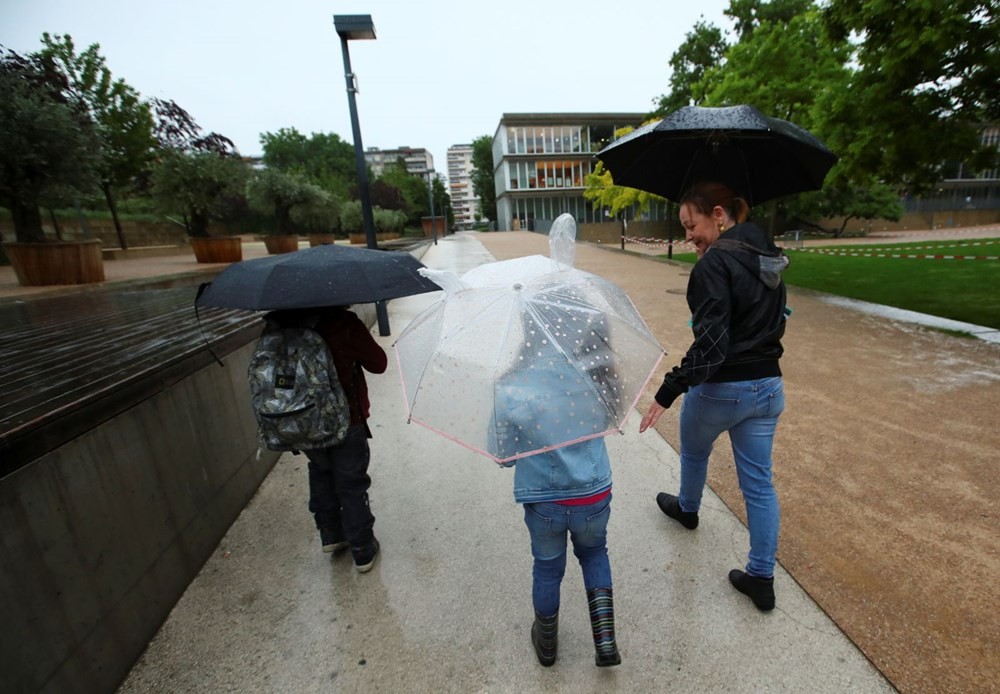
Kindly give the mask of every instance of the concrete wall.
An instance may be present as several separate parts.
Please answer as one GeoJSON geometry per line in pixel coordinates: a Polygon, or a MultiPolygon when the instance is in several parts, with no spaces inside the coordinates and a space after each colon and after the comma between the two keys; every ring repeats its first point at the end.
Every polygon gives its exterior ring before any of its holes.
{"type": "MultiPolygon", "coordinates": [[[[129,247],[187,245],[189,241],[185,229],[180,225],[168,223],[122,221],[122,230],[129,247]]],[[[59,233],[64,240],[74,240],[86,238],[100,238],[104,248],[116,248],[120,246],[116,229],[111,221],[88,220],[85,229],[79,220],[59,218],[59,233]]],[[[15,241],[15,233],[12,220],[0,218],[0,237],[5,242],[15,241]]],[[[42,217],[43,229],[49,238],[58,239],[55,229],[48,215],[42,217]]],[[[216,233],[228,233],[220,228],[216,233]]]]}
{"type": "MultiPolygon", "coordinates": [[[[845,228],[845,233],[864,233],[880,231],[894,231],[947,229],[958,227],[988,225],[1000,223],[1000,210],[948,210],[917,212],[908,212],[897,222],[881,219],[870,220],[854,219],[849,220],[845,228]]],[[[820,220],[821,225],[828,229],[839,228],[843,221],[842,218],[820,220]]]]}
{"type": "Polygon", "coordinates": [[[5,692],[111,692],[116,688],[278,458],[270,451],[257,458],[256,426],[249,404],[246,368],[253,346],[251,342],[223,357],[224,369],[212,363],[0,480],[0,688],[5,692]]]}

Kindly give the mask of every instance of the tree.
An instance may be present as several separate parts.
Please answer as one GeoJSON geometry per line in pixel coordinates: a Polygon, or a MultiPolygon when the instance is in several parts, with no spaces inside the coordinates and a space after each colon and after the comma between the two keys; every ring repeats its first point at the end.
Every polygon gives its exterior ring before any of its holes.
{"type": "Polygon", "coordinates": [[[751,104],[767,115],[791,121],[809,130],[815,129],[815,105],[818,94],[846,89],[849,73],[844,64],[848,55],[846,44],[821,40],[823,29],[818,12],[812,9],[792,17],[784,18],[779,22],[763,21],[742,40],[729,49],[725,63],[707,70],[694,88],[704,94],[704,105],[718,106],[751,104]]]}
{"type": "MultiPolygon", "coordinates": [[[[845,93],[848,88],[850,73],[845,64],[850,52],[847,44],[826,39],[819,11],[809,2],[793,0],[783,3],[783,13],[755,0],[733,3],[727,14],[734,16],[743,38],[729,48],[724,63],[706,70],[694,88],[704,94],[704,104],[711,106],[751,104],[767,115],[785,119],[809,130],[825,141],[825,126],[830,124],[824,112],[828,97],[845,93]],[[799,14],[788,16],[792,10],[799,10],[799,14]]],[[[865,189],[860,182],[846,179],[832,171],[827,180],[827,188],[837,182],[837,189],[827,200],[815,195],[805,197],[793,205],[796,216],[805,219],[824,214],[848,214],[853,207],[852,196],[865,189]]],[[[766,215],[771,233],[775,231],[784,204],[776,201],[766,205],[766,215]]],[[[850,154],[837,151],[842,158],[850,154]]]]}
{"type": "Polygon", "coordinates": [[[101,143],[100,184],[122,248],[128,248],[117,211],[115,190],[132,184],[135,178],[148,166],[154,155],[153,119],[149,104],[141,100],[138,92],[121,79],[114,80],[99,51],[99,44],[93,44],[78,55],[71,37],[43,33],[42,40],[44,47],[40,55],[54,64],[63,76],[74,100],[84,106],[101,143]]]}
{"type": "Polygon", "coordinates": [[[161,152],[179,154],[202,153],[213,153],[226,157],[238,156],[237,148],[229,138],[214,132],[202,135],[202,129],[188,112],[173,101],[153,98],[150,103],[154,120],[154,136],[161,152]]]}
{"type": "Polygon", "coordinates": [[[369,188],[369,194],[372,205],[391,210],[407,211],[407,202],[401,190],[383,179],[379,178],[371,182],[369,188]]]}
{"type": "Polygon", "coordinates": [[[983,123],[1000,121],[1000,23],[997,0],[957,0],[947,3],[926,0],[886,3],[879,0],[830,0],[822,13],[827,30],[835,40],[854,40],[854,62],[858,65],[847,93],[830,103],[829,121],[851,123],[850,131],[836,130],[833,145],[853,149],[849,176],[874,173],[878,179],[904,186],[911,193],[918,194],[934,186],[941,179],[945,161],[967,161],[972,168],[995,168],[1000,153],[979,143],[979,133],[983,123]]]}
{"type": "Polygon", "coordinates": [[[442,179],[437,176],[433,176],[430,191],[434,203],[433,208],[436,215],[445,217],[447,227],[449,220],[453,220],[454,216],[450,196],[445,187],[442,179]]]}
{"type": "Polygon", "coordinates": [[[289,214],[291,221],[309,231],[320,233],[328,233],[339,226],[340,201],[330,193],[317,185],[306,182],[303,186],[303,199],[291,207],[289,214]]]}
{"type": "Polygon", "coordinates": [[[479,206],[479,212],[485,220],[497,220],[495,177],[492,148],[492,137],[484,135],[475,139],[472,143],[472,162],[473,170],[470,177],[472,182],[474,195],[478,198],[479,206]]]}
{"type": "Polygon", "coordinates": [[[344,203],[340,209],[340,224],[343,231],[350,233],[360,233],[364,231],[363,226],[363,214],[360,200],[351,200],[344,203]]]}
{"type": "Polygon", "coordinates": [[[723,13],[734,20],[738,43],[748,40],[755,29],[762,25],[779,25],[786,24],[796,17],[813,8],[814,4],[813,0],[731,0],[728,8],[723,13]]]}
{"type": "Polygon", "coordinates": [[[385,209],[378,207],[373,207],[373,214],[375,226],[378,232],[383,232],[398,233],[402,231],[406,222],[406,215],[402,211],[385,209]]]}
{"type": "Polygon", "coordinates": [[[806,215],[818,215],[822,217],[842,217],[841,225],[833,233],[834,237],[841,237],[850,219],[886,219],[897,221],[902,218],[903,208],[898,191],[889,185],[873,180],[868,185],[856,186],[841,184],[826,186],[820,191],[801,194],[788,203],[789,213],[809,226],[817,226],[803,219],[802,209],[806,215]]]}
{"type": "Polygon", "coordinates": [[[661,118],[682,107],[699,104],[705,99],[704,89],[695,90],[695,85],[701,84],[705,71],[721,64],[724,59],[728,45],[724,39],[720,29],[700,20],[692,30],[686,34],[685,40],[672,56],[669,63],[672,70],[669,82],[670,92],[657,98],[657,107],[651,116],[661,118]]]}
{"type": "Polygon", "coordinates": [[[100,154],[100,145],[93,131],[84,106],[67,93],[65,81],[50,60],[36,54],[27,58],[0,47],[0,202],[11,210],[17,242],[43,242],[45,238],[41,222],[40,206],[45,203],[73,200],[76,195],[89,193],[97,179],[96,175],[100,154]]]}
{"type": "Polygon", "coordinates": [[[314,192],[301,174],[286,173],[282,171],[268,168],[253,173],[246,186],[246,196],[251,207],[259,212],[273,214],[275,221],[274,234],[279,235],[293,233],[291,227],[291,210],[296,205],[309,202],[314,196],[314,192]]]}
{"type": "MultiPolygon", "coordinates": [[[[420,217],[429,215],[429,206],[428,189],[426,179],[408,172],[403,161],[399,160],[386,166],[382,174],[376,182],[392,187],[400,193],[405,203],[403,210],[406,214],[408,223],[415,226],[420,226],[420,217]]],[[[371,202],[376,205],[374,197],[371,202]]]]}
{"type": "Polygon", "coordinates": [[[337,134],[313,133],[307,138],[293,127],[280,129],[277,133],[264,133],[259,136],[263,151],[263,162],[267,168],[301,175],[309,182],[319,185],[342,199],[349,197],[350,190],[357,185],[357,163],[353,145],[344,141],[337,134]]]}
{"type": "MultiPolygon", "coordinates": [[[[585,189],[583,194],[586,199],[591,200],[595,210],[603,207],[607,207],[612,216],[617,218],[624,210],[634,207],[637,214],[647,210],[652,200],[663,201],[664,199],[647,192],[632,188],[614,185],[611,173],[605,169],[603,162],[598,161],[593,172],[585,176],[585,189]]],[[[615,139],[622,137],[635,130],[631,125],[615,130],[615,139]]]]}
{"type": "Polygon", "coordinates": [[[213,151],[202,151],[185,153],[173,151],[164,155],[152,172],[152,194],[163,211],[182,214],[188,234],[193,237],[209,237],[208,226],[212,219],[224,218],[227,200],[241,194],[247,177],[247,166],[236,157],[225,156],[213,151]]]}

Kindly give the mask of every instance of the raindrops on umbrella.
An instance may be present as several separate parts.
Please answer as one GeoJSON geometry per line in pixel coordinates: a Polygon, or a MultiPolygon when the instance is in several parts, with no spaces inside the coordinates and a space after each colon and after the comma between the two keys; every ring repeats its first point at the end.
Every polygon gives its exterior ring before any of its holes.
{"type": "Polygon", "coordinates": [[[728,107],[685,107],[673,112],[660,121],[645,125],[606,146],[596,155],[610,172],[615,184],[649,192],[676,202],[695,182],[710,181],[725,183],[753,205],[784,196],[821,188],[826,175],[837,160],[836,155],[808,131],[789,121],[765,116],[751,105],[728,107]]]}

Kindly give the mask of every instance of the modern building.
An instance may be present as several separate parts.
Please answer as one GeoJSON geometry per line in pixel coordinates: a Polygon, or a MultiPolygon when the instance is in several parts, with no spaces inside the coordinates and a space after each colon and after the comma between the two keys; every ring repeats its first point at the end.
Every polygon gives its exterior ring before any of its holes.
{"type": "MultiPolygon", "coordinates": [[[[945,165],[946,177],[932,190],[919,197],[908,196],[903,199],[904,217],[898,225],[911,228],[925,226],[930,228],[974,225],[995,223],[1000,217],[1000,169],[973,170],[963,162],[950,162],[945,165]]],[[[988,124],[980,131],[980,144],[1000,151],[1000,124],[988,124]]],[[[879,222],[876,226],[886,227],[890,226],[879,222]]]]}
{"type": "Polygon", "coordinates": [[[402,146],[395,149],[389,149],[385,150],[373,147],[367,148],[364,156],[374,178],[382,175],[386,167],[402,159],[408,172],[426,179],[429,171],[434,169],[433,155],[427,149],[402,146]]]}
{"type": "MultiPolygon", "coordinates": [[[[493,157],[497,202],[497,230],[524,229],[546,231],[557,216],[564,213],[571,213],[578,223],[609,221],[607,210],[595,209],[592,202],[584,198],[585,178],[596,165],[595,154],[614,139],[615,130],[627,126],[638,127],[644,120],[644,113],[528,113],[524,114],[503,114],[493,140],[493,157]]],[[[647,219],[656,220],[665,218],[666,206],[653,204],[645,215],[647,219]]]]}
{"type": "Polygon", "coordinates": [[[460,144],[449,147],[447,151],[448,177],[448,186],[454,218],[455,225],[460,229],[471,229],[476,220],[479,204],[473,191],[472,178],[473,167],[472,160],[473,149],[471,144],[460,144]]]}

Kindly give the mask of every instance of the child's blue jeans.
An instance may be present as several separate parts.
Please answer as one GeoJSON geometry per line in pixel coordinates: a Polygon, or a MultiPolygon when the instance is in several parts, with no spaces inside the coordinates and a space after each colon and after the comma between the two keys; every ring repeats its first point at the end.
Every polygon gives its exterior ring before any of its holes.
{"type": "Polygon", "coordinates": [[[610,514],[610,494],[599,502],[588,505],[568,505],[549,502],[524,504],[524,515],[531,539],[531,548],[534,559],[532,595],[534,610],[543,616],[550,616],[558,611],[560,603],[560,588],[567,561],[567,532],[573,544],[573,551],[581,566],[586,590],[613,587],[606,543],[606,529],[610,514]]]}

